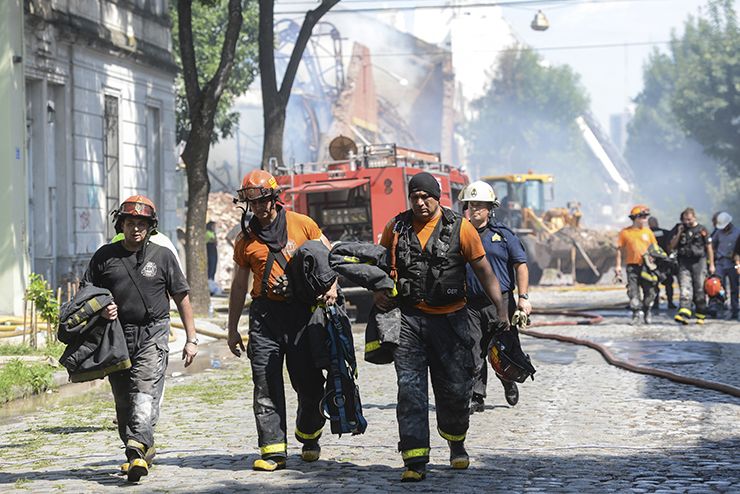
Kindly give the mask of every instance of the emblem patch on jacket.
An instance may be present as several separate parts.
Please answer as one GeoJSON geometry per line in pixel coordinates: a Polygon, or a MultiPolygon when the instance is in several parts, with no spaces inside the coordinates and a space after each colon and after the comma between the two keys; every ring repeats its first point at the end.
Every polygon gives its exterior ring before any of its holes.
{"type": "Polygon", "coordinates": [[[154,277],[157,273],[157,265],[152,261],[148,261],[144,266],[141,271],[141,274],[145,277],[154,277]]]}
{"type": "Polygon", "coordinates": [[[498,242],[502,241],[502,240],[501,236],[497,233],[496,233],[492,236],[491,241],[494,242],[498,242]]]}

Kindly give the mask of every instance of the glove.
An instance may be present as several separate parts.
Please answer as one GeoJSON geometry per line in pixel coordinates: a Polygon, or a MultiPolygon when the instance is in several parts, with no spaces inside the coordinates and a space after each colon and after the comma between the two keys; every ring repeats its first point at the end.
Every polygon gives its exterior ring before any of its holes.
{"type": "Polygon", "coordinates": [[[292,290],[288,280],[288,276],[284,274],[276,279],[276,283],[272,288],[272,292],[277,295],[285,297],[287,299],[292,299],[292,290]]]}
{"type": "Polygon", "coordinates": [[[523,329],[530,325],[531,321],[528,315],[522,310],[516,310],[513,315],[511,321],[511,325],[519,329],[523,329]]]}

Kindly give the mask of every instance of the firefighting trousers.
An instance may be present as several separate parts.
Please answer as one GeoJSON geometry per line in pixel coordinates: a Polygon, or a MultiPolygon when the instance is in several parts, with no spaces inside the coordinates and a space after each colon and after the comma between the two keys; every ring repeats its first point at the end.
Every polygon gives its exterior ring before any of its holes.
{"type": "Polygon", "coordinates": [[[641,277],[642,266],[638,264],[629,264],[626,266],[627,284],[627,293],[630,309],[634,312],[642,310],[646,312],[650,310],[655,302],[658,284],[645,279],[641,277]]]}
{"type": "Polygon", "coordinates": [[[738,289],[740,276],[735,269],[735,264],[733,260],[728,258],[721,258],[716,261],[716,273],[720,278],[730,301],[731,310],[736,313],[738,310],[740,299],[739,301],[738,289]]]}
{"type": "Polygon", "coordinates": [[[706,305],[704,289],[704,284],[706,277],[706,258],[700,258],[695,260],[679,258],[678,276],[680,296],[680,306],[679,310],[684,309],[688,311],[692,311],[692,300],[697,314],[706,314],[706,305]]]}
{"type": "Polygon", "coordinates": [[[469,424],[469,408],[472,392],[474,365],[472,354],[473,340],[469,333],[467,312],[464,308],[451,314],[431,315],[411,307],[402,307],[402,314],[399,346],[394,353],[394,363],[397,376],[398,393],[397,404],[397,417],[400,438],[399,447],[405,464],[428,462],[430,449],[428,379],[430,373],[435,399],[438,432],[443,438],[452,441],[464,441],[469,424]]]}
{"type": "Polygon", "coordinates": [[[320,403],[323,397],[325,380],[322,370],[313,364],[308,336],[304,332],[311,315],[310,308],[304,304],[272,301],[264,298],[258,298],[251,303],[249,315],[250,326],[247,353],[250,360],[254,387],[253,406],[257,429],[260,452],[264,458],[287,455],[286,408],[283,375],[283,361],[286,361],[291,384],[298,397],[298,405],[295,435],[299,442],[318,440],[321,435],[325,421],[320,409],[320,403]]]}
{"type": "MultiPolygon", "coordinates": [[[[479,299],[472,299],[468,301],[467,308],[469,320],[470,334],[474,338],[475,342],[473,349],[473,357],[476,368],[473,387],[473,394],[486,398],[486,393],[488,372],[487,357],[492,341],[488,328],[483,328],[481,317],[481,310],[491,305],[487,297],[479,299]]],[[[513,294],[507,291],[502,293],[502,299],[507,308],[508,315],[510,321],[516,309],[516,305],[513,294]]]]}
{"type": "Polygon", "coordinates": [[[119,435],[125,446],[137,448],[143,452],[154,445],[154,429],[158,421],[165,383],[165,374],[168,362],[169,318],[144,326],[124,325],[124,332],[132,366],[128,369],[108,375],[115,403],[119,435]]]}

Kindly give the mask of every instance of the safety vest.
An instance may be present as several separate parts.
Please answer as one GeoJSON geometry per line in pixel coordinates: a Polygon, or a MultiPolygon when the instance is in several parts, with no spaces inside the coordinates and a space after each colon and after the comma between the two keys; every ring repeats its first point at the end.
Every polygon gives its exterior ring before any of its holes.
{"type": "Polygon", "coordinates": [[[430,306],[446,306],[464,299],[466,288],[465,260],[461,252],[460,233],[463,218],[443,206],[442,215],[423,250],[412,225],[413,213],[409,210],[397,215],[395,219],[394,234],[399,234],[396,249],[396,266],[398,279],[397,290],[402,299],[415,305],[423,301],[430,306]]]}
{"type": "Polygon", "coordinates": [[[699,259],[705,256],[705,251],[707,243],[707,237],[701,234],[704,229],[702,225],[698,224],[695,226],[684,230],[679,239],[677,250],[678,257],[686,259],[699,259]]]}

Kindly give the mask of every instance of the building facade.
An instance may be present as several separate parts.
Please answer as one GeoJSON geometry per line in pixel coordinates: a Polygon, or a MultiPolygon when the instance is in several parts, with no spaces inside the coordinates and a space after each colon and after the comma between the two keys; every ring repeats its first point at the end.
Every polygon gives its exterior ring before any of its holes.
{"type": "MultiPolygon", "coordinates": [[[[26,103],[13,109],[10,126],[25,132],[18,162],[10,162],[21,171],[11,177],[13,190],[23,197],[24,214],[17,218],[1,214],[1,226],[8,231],[21,230],[24,236],[14,258],[1,262],[0,271],[19,272],[23,285],[30,271],[41,274],[54,286],[61,286],[81,276],[93,252],[114,235],[110,214],[126,196],[146,194],[158,205],[161,230],[173,239],[178,222],[176,215],[177,179],[175,142],[174,77],[177,71],[171,52],[170,23],[167,0],[10,0],[16,7],[11,16],[3,16],[9,26],[22,26],[23,58],[12,67],[22,66],[24,88],[15,95],[26,103]]],[[[0,300],[0,313],[20,313],[23,290],[14,286],[12,300],[0,300]]],[[[13,157],[17,143],[3,143],[3,152],[13,157]]],[[[2,63],[0,79],[8,78],[2,63]]]]}

